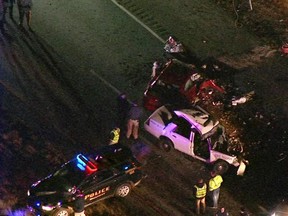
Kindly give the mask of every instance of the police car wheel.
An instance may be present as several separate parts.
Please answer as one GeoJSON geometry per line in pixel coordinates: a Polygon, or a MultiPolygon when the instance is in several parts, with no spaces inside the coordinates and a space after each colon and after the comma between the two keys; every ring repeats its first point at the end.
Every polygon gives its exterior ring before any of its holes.
{"type": "Polygon", "coordinates": [[[218,161],[220,162],[216,162],[214,165],[213,170],[218,173],[222,175],[223,174],[227,172],[229,168],[229,164],[227,162],[223,161],[218,161]]]}
{"type": "Polygon", "coordinates": [[[60,208],[56,210],[53,214],[53,216],[70,216],[69,210],[64,208],[60,208]]]}
{"type": "Polygon", "coordinates": [[[166,152],[168,152],[172,149],[173,145],[172,142],[167,139],[161,139],[159,142],[159,144],[160,148],[166,152]]]}
{"type": "Polygon", "coordinates": [[[121,185],[116,189],[116,193],[115,193],[117,197],[124,197],[128,196],[131,191],[131,185],[127,183],[121,185]]]}

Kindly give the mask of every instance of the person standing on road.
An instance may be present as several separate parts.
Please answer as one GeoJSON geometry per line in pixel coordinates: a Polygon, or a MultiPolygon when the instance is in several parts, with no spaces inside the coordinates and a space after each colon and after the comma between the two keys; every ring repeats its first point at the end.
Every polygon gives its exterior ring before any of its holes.
{"type": "Polygon", "coordinates": [[[3,35],[5,33],[4,24],[4,1],[2,0],[0,0],[0,30],[3,35]]]}
{"type": "Polygon", "coordinates": [[[17,2],[19,13],[19,27],[23,28],[24,16],[26,17],[26,22],[29,29],[30,31],[31,29],[31,25],[32,9],[32,0],[17,0],[17,2]]]}
{"type": "Polygon", "coordinates": [[[121,131],[124,131],[125,129],[125,124],[128,112],[130,108],[130,104],[125,93],[121,93],[117,98],[117,108],[118,114],[117,112],[118,118],[118,126],[120,127],[121,131]]]}
{"type": "Polygon", "coordinates": [[[127,139],[130,139],[132,133],[134,140],[137,140],[139,136],[139,121],[142,115],[143,111],[141,107],[135,102],[134,102],[128,113],[127,131],[126,136],[127,139]]]}
{"type": "Polygon", "coordinates": [[[5,23],[6,21],[6,17],[7,11],[9,8],[9,15],[12,20],[13,20],[13,8],[15,1],[16,0],[4,0],[4,10],[3,19],[5,23]]]}
{"type": "Polygon", "coordinates": [[[153,64],[151,76],[151,79],[155,78],[158,74],[159,76],[160,68],[161,68],[160,63],[159,61],[155,61],[153,64]]]}
{"type": "Polygon", "coordinates": [[[109,145],[117,144],[119,142],[120,136],[120,128],[118,127],[114,127],[112,131],[110,133],[110,138],[109,145]]]}
{"type": "Polygon", "coordinates": [[[214,215],[216,216],[229,216],[229,214],[224,207],[221,207],[219,211],[214,215]]]}
{"type": "Polygon", "coordinates": [[[78,216],[85,216],[84,205],[85,207],[85,201],[84,194],[82,192],[78,191],[76,192],[76,197],[74,203],[74,209],[73,207],[75,214],[73,215],[78,216]]]}
{"type": "Polygon", "coordinates": [[[203,179],[202,178],[198,180],[197,184],[194,185],[194,188],[193,193],[196,199],[196,214],[198,215],[200,214],[201,206],[202,204],[202,213],[204,214],[206,210],[206,203],[205,199],[207,190],[207,186],[203,179]]]}
{"type": "Polygon", "coordinates": [[[220,188],[223,181],[223,180],[221,176],[222,175],[216,174],[216,172],[212,171],[211,174],[211,179],[209,181],[209,190],[210,198],[212,199],[213,203],[213,208],[217,208],[218,206],[218,201],[220,193],[220,188]]]}

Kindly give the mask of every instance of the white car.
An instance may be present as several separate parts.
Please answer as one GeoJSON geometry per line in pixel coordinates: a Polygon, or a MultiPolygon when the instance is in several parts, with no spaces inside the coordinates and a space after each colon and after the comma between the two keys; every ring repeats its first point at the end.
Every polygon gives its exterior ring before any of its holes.
{"type": "Polygon", "coordinates": [[[219,124],[219,121],[213,119],[213,118],[209,113],[198,106],[177,110],[168,105],[159,108],[145,121],[144,126],[145,130],[159,140],[159,145],[163,150],[168,151],[175,149],[208,164],[212,164],[214,170],[223,175],[228,169],[230,165],[238,167],[237,175],[243,175],[246,165],[245,160],[234,152],[230,151],[229,145],[226,138],[224,127],[219,124]]]}

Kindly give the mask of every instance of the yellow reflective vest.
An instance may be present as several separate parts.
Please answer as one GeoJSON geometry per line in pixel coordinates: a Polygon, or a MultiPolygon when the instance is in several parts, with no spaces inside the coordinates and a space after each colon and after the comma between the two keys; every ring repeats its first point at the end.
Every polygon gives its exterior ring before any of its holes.
{"type": "Polygon", "coordinates": [[[216,175],[216,176],[210,179],[209,182],[209,191],[212,191],[219,188],[220,187],[222,182],[223,182],[223,180],[221,176],[222,175],[216,175]]]}
{"type": "Polygon", "coordinates": [[[196,198],[202,198],[206,196],[207,185],[204,183],[204,184],[201,188],[196,185],[193,186],[196,188],[196,195],[195,193],[196,198]]]}
{"type": "Polygon", "coordinates": [[[120,136],[120,130],[118,127],[117,129],[113,129],[111,132],[111,133],[113,136],[114,137],[110,140],[110,144],[114,144],[118,143],[120,136]]]}

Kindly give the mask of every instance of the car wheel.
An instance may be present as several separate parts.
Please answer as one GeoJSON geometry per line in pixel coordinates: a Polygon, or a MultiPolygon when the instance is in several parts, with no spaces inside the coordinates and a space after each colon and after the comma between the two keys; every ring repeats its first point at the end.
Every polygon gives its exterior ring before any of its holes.
{"type": "Polygon", "coordinates": [[[173,147],[173,145],[171,141],[167,139],[162,139],[159,141],[159,145],[161,149],[167,152],[171,151],[171,150],[173,147]]]}
{"type": "Polygon", "coordinates": [[[228,170],[229,168],[229,164],[227,162],[223,161],[219,161],[215,163],[213,169],[215,172],[221,175],[225,174],[228,170]]]}
{"type": "Polygon", "coordinates": [[[65,208],[60,208],[55,211],[54,212],[52,215],[55,216],[70,216],[69,210],[65,208]]]}
{"type": "Polygon", "coordinates": [[[131,191],[131,185],[127,183],[125,184],[123,184],[119,186],[116,190],[115,196],[120,197],[125,197],[129,195],[131,191]]]}

